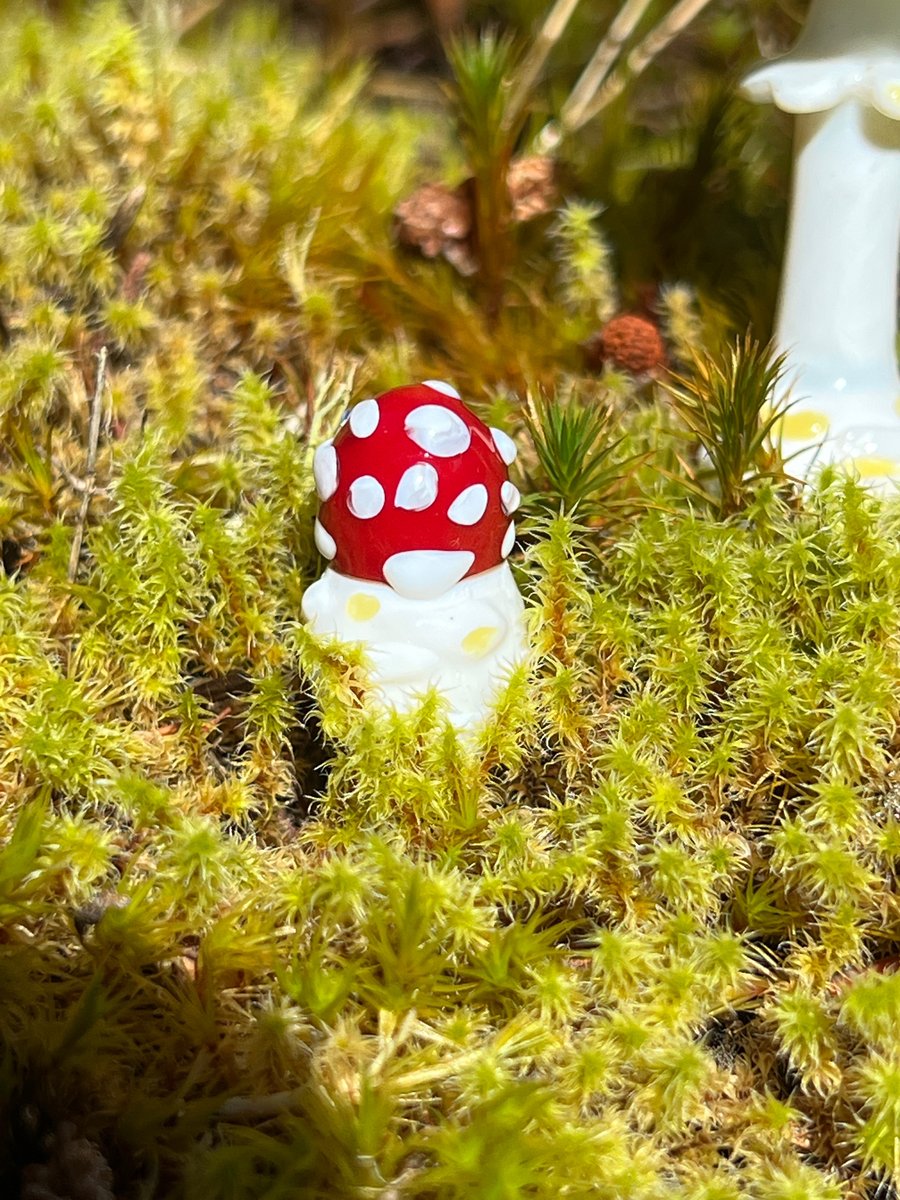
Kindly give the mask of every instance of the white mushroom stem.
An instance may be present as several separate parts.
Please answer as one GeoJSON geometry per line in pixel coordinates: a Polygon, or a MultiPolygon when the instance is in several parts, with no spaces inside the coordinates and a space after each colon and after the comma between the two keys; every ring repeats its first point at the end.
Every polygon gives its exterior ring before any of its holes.
{"type": "Polygon", "coordinates": [[[900,250],[900,124],[851,97],[830,110],[797,116],[794,194],[776,338],[798,371],[793,393],[802,398],[802,407],[822,411],[832,421],[892,423],[898,415],[894,406],[900,395],[895,343],[897,324],[897,267],[900,250]]]}
{"type": "Polygon", "coordinates": [[[370,707],[406,712],[415,708],[430,689],[436,689],[446,702],[449,721],[457,730],[473,730],[484,721],[512,670],[527,658],[528,648],[523,601],[507,562],[462,580],[440,595],[423,600],[404,595],[385,584],[348,577],[330,568],[303,594],[302,613],[314,635],[361,645],[365,653],[371,685],[367,697],[370,707]]]}

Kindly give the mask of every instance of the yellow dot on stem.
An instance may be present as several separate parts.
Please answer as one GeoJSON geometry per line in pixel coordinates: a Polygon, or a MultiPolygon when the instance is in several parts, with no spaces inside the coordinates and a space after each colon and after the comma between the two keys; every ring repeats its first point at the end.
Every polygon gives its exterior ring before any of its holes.
{"type": "Polygon", "coordinates": [[[473,630],[462,639],[462,648],[465,653],[474,657],[482,657],[495,647],[499,640],[500,631],[497,627],[483,626],[473,630]]]}
{"type": "Polygon", "coordinates": [[[826,414],[813,410],[805,410],[797,412],[789,412],[782,418],[781,427],[782,435],[786,438],[796,440],[804,440],[824,437],[829,427],[829,422],[826,414]]]}
{"type": "Polygon", "coordinates": [[[848,460],[846,466],[857,471],[863,477],[886,476],[900,476],[900,463],[888,458],[873,456],[859,456],[848,460]]]}
{"type": "Polygon", "coordinates": [[[345,607],[347,615],[356,621],[366,621],[372,619],[380,610],[381,605],[379,600],[373,596],[358,592],[352,594],[348,599],[345,607]]]}

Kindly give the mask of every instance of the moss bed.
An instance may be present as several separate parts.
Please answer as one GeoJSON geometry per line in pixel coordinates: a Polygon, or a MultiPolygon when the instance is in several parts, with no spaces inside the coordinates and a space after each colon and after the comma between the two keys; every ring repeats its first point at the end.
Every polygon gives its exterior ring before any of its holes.
{"type": "MultiPolygon", "coordinates": [[[[29,1200],[357,1198],[812,1200],[893,1196],[900,1173],[900,911],[896,880],[900,849],[900,507],[834,472],[802,497],[776,472],[757,474],[731,507],[701,488],[690,433],[658,383],[619,372],[584,375],[577,343],[616,308],[613,269],[591,213],[573,203],[518,231],[508,302],[488,316],[476,281],[396,248],[391,212],[422,178],[422,148],[452,171],[460,153],[429,113],[370,101],[363,70],[324,71],[252,9],[189,48],[103,4],[66,25],[23,3],[0,29],[0,528],[0,1192],[29,1200]],[[525,512],[513,565],[527,598],[536,662],[513,680],[476,745],[459,745],[432,697],[410,718],[376,718],[363,706],[364,666],[352,648],[315,644],[299,620],[301,592],[317,573],[311,454],[350,400],[407,380],[451,377],[474,408],[519,439],[525,512]],[[546,451],[555,405],[616,442],[614,469],[573,508],[546,451]],[[94,462],[90,416],[103,350],[107,356],[94,462]]],[[[674,288],[661,318],[673,357],[721,333],[714,311],[674,288]]]]}

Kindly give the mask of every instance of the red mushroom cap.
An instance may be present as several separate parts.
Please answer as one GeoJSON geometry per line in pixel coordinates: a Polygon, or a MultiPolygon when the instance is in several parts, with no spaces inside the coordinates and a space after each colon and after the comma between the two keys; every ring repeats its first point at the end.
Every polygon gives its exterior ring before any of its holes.
{"type": "Polygon", "coordinates": [[[507,434],[490,428],[469,411],[449,384],[434,382],[400,387],[353,406],[334,438],[317,449],[313,464],[321,505],[316,528],[316,544],[337,571],[352,577],[388,584],[402,595],[418,599],[439,595],[464,578],[498,566],[511,551],[515,535],[511,515],[519,503],[518,491],[508,479],[507,464],[514,460],[516,448],[507,434]]]}

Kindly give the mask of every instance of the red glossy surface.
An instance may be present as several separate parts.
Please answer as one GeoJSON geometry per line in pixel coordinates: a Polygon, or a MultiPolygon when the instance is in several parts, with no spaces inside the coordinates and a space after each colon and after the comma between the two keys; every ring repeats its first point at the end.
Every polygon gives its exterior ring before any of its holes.
{"type": "Polygon", "coordinates": [[[501,564],[501,546],[511,518],[502,512],[500,491],[509,474],[488,427],[456,399],[424,384],[400,387],[376,397],[379,413],[376,429],[368,437],[356,437],[346,419],[333,441],[339,466],[336,491],[320,505],[319,520],[338,545],[332,566],[345,575],[384,583],[383,564],[391,555],[411,550],[460,550],[473,552],[475,560],[466,575],[479,573],[501,564]],[[471,436],[469,448],[449,457],[435,455],[414,442],[406,430],[406,419],[413,410],[426,404],[447,408],[464,422],[471,436]],[[438,473],[437,498],[421,512],[395,507],[395,494],[404,471],[418,463],[430,463],[438,473]],[[363,518],[354,515],[349,506],[350,486],[361,476],[374,476],[384,490],[384,505],[376,516],[363,518]],[[489,497],[484,515],[472,525],[459,525],[448,516],[449,508],[463,490],[475,484],[484,484],[489,497]]]}

